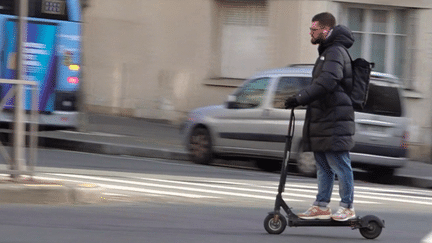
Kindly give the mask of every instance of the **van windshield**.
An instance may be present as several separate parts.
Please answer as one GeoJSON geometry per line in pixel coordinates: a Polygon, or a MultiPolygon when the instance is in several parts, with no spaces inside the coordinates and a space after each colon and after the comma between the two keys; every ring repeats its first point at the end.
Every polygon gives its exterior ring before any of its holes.
{"type": "Polygon", "coordinates": [[[402,116],[402,110],[400,97],[398,88],[394,86],[388,85],[380,85],[377,83],[373,83],[371,79],[371,82],[369,86],[369,90],[368,97],[364,110],[361,112],[380,115],[393,116],[398,117],[402,116]]]}

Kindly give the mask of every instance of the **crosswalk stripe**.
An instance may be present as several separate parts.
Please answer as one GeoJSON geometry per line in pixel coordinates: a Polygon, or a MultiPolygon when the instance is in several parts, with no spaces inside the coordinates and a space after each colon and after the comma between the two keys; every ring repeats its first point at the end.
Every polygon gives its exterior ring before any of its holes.
{"type": "Polygon", "coordinates": [[[165,195],[182,197],[193,198],[197,198],[195,199],[202,198],[217,198],[219,197],[207,196],[200,195],[194,194],[180,193],[172,192],[155,190],[138,188],[132,187],[121,186],[105,184],[100,184],[98,185],[104,188],[119,190],[123,190],[141,192],[153,194],[165,195]]]}
{"type": "MultiPolygon", "coordinates": [[[[406,202],[420,204],[428,205],[432,205],[432,203],[428,202],[418,201],[414,201],[415,198],[417,200],[431,200],[431,198],[414,196],[405,195],[401,195],[385,193],[365,192],[366,191],[355,190],[355,194],[354,194],[356,198],[364,198],[369,199],[397,201],[400,202],[406,202]],[[413,200],[405,200],[400,198],[402,198],[413,199],[413,200]]],[[[286,187],[285,190],[288,191],[295,191],[304,192],[306,191],[312,193],[317,193],[316,188],[315,190],[307,189],[298,189],[286,187]]],[[[356,199],[355,202],[358,203],[369,203],[366,201],[361,201],[356,199]]],[[[298,194],[290,194],[293,195],[299,196],[298,194]]],[[[271,188],[276,189],[276,186],[271,188]]],[[[335,191],[337,191],[337,187],[336,186],[335,191]]],[[[392,191],[396,192],[395,190],[392,191]]]]}
{"type": "MultiPolygon", "coordinates": [[[[105,184],[98,183],[98,185],[104,188],[111,189],[121,190],[134,191],[147,193],[152,194],[166,195],[171,196],[175,196],[191,198],[217,198],[219,197],[208,196],[198,195],[196,194],[180,193],[163,191],[147,189],[145,189],[133,187],[120,186],[105,184]]],[[[68,181],[82,183],[85,181],[81,181],[68,179],[68,181]]],[[[34,178],[44,179],[48,179],[50,178],[41,177],[36,177],[34,178]]]]}
{"type": "MultiPolygon", "coordinates": [[[[277,186],[268,186],[258,185],[233,181],[211,180],[206,180],[206,178],[196,178],[191,182],[174,180],[150,178],[138,177],[131,177],[131,179],[142,180],[144,181],[136,181],[108,178],[104,177],[69,174],[49,173],[45,175],[50,175],[60,177],[85,179],[90,180],[96,180],[100,186],[108,189],[133,191],[153,194],[179,196],[193,198],[221,198],[216,195],[233,196],[269,200],[274,200],[277,193],[277,186]],[[186,191],[209,194],[214,196],[203,195],[201,194],[181,193],[178,191],[186,191]],[[156,189],[142,188],[142,186],[153,188],[164,188],[170,190],[177,190],[176,192],[156,189]],[[131,186],[109,184],[109,182],[126,184],[131,186]],[[209,184],[205,182],[217,183],[220,185],[209,184]],[[231,185],[242,186],[244,187],[235,187],[231,185]],[[261,194],[268,194],[268,196],[261,194]]],[[[432,205],[431,198],[427,196],[423,197],[419,196],[403,195],[387,193],[379,193],[384,192],[405,193],[405,190],[400,190],[363,187],[356,187],[355,196],[355,203],[366,204],[382,204],[382,201],[390,201],[426,205],[432,205]]],[[[288,201],[303,201],[306,199],[315,199],[317,191],[317,186],[294,183],[290,183],[285,186],[284,198],[288,201]]],[[[340,199],[335,191],[331,201],[340,199]]],[[[419,191],[423,195],[428,191],[419,191]]],[[[335,185],[335,190],[337,190],[337,185],[335,185]]]]}
{"type": "MultiPolygon", "coordinates": [[[[159,179],[145,178],[140,177],[136,179],[138,179],[154,181],[161,182],[169,183],[173,183],[187,185],[202,186],[215,188],[222,189],[226,189],[244,191],[262,193],[276,195],[277,190],[271,191],[266,191],[253,189],[241,188],[229,187],[225,186],[213,185],[204,185],[199,183],[187,182],[183,182],[168,180],[159,179]]],[[[287,196],[292,197],[313,198],[314,200],[315,196],[312,195],[302,194],[293,193],[289,192],[291,193],[287,193],[287,196]]],[[[285,188],[285,191],[290,190],[288,191],[307,192],[316,193],[316,191],[311,190],[299,189],[289,188],[285,188]]],[[[356,200],[356,203],[371,204],[381,204],[377,202],[364,201],[360,200],[356,200]]],[[[276,199],[273,196],[272,200],[276,199]]],[[[234,183],[237,184],[241,184],[239,183],[234,183]]]]}
{"type": "MultiPolygon", "coordinates": [[[[266,191],[253,189],[241,188],[228,187],[224,186],[212,185],[205,185],[197,183],[187,182],[183,182],[167,180],[160,179],[142,178],[135,178],[138,179],[169,183],[173,183],[185,185],[190,185],[223,189],[252,192],[259,193],[270,194],[274,197],[265,196],[261,196],[241,193],[236,193],[221,191],[200,189],[196,188],[192,188],[173,186],[154,184],[139,182],[134,182],[122,180],[114,179],[109,179],[97,177],[88,176],[72,175],[64,174],[66,176],[82,178],[89,179],[94,179],[98,180],[118,182],[137,185],[142,185],[146,186],[159,187],[171,189],[179,189],[198,192],[210,193],[226,195],[253,198],[269,200],[275,200],[276,191],[266,191]]],[[[302,201],[304,200],[295,199],[291,197],[309,198],[314,199],[316,196],[304,194],[290,193],[286,195],[290,198],[284,200],[291,201],[302,201]]],[[[369,204],[381,204],[377,202],[366,201],[360,200],[356,200],[356,203],[369,204]]],[[[297,191],[304,192],[299,189],[292,189],[288,188],[287,190],[293,191],[297,191]]],[[[56,175],[63,175],[63,174],[53,174],[56,175]]],[[[337,198],[333,198],[333,200],[337,200],[337,198]]]]}
{"type": "Polygon", "coordinates": [[[397,202],[408,203],[418,204],[425,205],[432,205],[432,202],[417,201],[411,200],[400,199],[392,197],[385,197],[373,196],[361,195],[362,198],[366,198],[373,199],[389,201],[397,202]]]}
{"type": "MultiPolygon", "coordinates": [[[[385,192],[406,193],[413,191],[402,190],[382,189],[377,188],[361,187],[355,187],[355,197],[366,198],[371,199],[386,200],[412,203],[428,205],[432,205],[432,203],[428,202],[400,199],[403,198],[421,200],[426,200],[430,201],[432,198],[430,197],[424,197],[405,195],[385,193],[381,193],[371,192],[369,191],[381,191],[385,192]],[[366,191],[360,191],[364,189],[366,191]],[[369,196],[373,194],[375,196],[369,196]]],[[[316,193],[317,188],[316,186],[300,185],[296,185],[290,184],[289,187],[286,186],[285,190],[305,192],[304,191],[312,192],[316,193]],[[299,189],[291,188],[290,187],[309,188],[311,189],[299,189]]],[[[262,188],[277,189],[277,186],[257,186],[262,188]]],[[[427,195],[427,191],[418,190],[421,195],[427,195]]],[[[337,190],[339,186],[335,185],[335,190],[337,190]]],[[[355,200],[355,202],[360,202],[362,201],[355,200]]]]}
{"type": "MultiPolygon", "coordinates": [[[[210,190],[194,188],[183,187],[163,185],[159,184],[155,184],[139,182],[128,181],[115,179],[110,179],[97,177],[77,175],[63,174],[51,174],[53,175],[70,177],[77,178],[90,179],[104,181],[108,181],[124,183],[129,184],[146,186],[166,188],[169,189],[185,190],[190,191],[208,193],[219,194],[223,195],[236,196],[251,198],[270,200],[274,200],[276,196],[272,197],[255,195],[246,194],[242,193],[237,193],[222,191],[210,190]]],[[[293,199],[289,199],[289,201],[303,201],[301,200],[293,199]]],[[[98,184],[106,188],[107,184],[106,184],[98,184]]],[[[156,191],[152,190],[152,193],[155,193],[159,191],[156,191]]],[[[108,186],[112,188],[114,186],[108,185],[108,186]]],[[[128,187],[124,187],[123,189],[127,188],[128,187]]]]}
{"type": "Polygon", "coordinates": [[[397,199],[402,198],[414,199],[421,200],[432,200],[432,198],[421,197],[417,196],[401,195],[396,194],[382,193],[369,192],[365,192],[355,191],[356,195],[361,194],[361,195],[365,194],[369,195],[384,196],[386,196],[383,198],[388,198],[388,199],[396,197],[397,199]]]}
{"type": "Polygon", "coordinates": [[[432,243],[432,231],[424,237],[421,241],[420,243],[432,243]]]}

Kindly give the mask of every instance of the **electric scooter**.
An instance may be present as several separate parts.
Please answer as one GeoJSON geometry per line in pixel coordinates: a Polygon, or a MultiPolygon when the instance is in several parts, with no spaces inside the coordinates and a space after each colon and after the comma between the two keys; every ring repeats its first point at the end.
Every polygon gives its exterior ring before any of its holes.
{"type": "Polygon", "coordinates": [[[283,200],[282,195],[285,189],[286,179],[288,171],[288,162],[290,158],[290,153],[292,140],[294,133],[294,126],[295,118],[294,107],[291,111],[291,115],[288,127],[288,136],[287,134],[284,155],[284,160],[282,164],[280,180],[275,203],[274,211],[269,213],[269,214],[264,221],[264,229],[270,234],[281,234],[285,229],[287,225],[291,227],[312,226],[312,227],[321,226],[344,227],[342,226],[350,227],[353,229],[359,229],[361,235],[367,239],[376,239],[381,233],[385,223],[384,221],[373,215],[369,215],[362,217],[358,217],[345,221],[337,221],[330,219],[312,219],[314,220],[300,218],[293,212],[291,210],[287,203],[283,200]],[[281,208],[286,212],[287,218],[281,213],[281,208]]]}

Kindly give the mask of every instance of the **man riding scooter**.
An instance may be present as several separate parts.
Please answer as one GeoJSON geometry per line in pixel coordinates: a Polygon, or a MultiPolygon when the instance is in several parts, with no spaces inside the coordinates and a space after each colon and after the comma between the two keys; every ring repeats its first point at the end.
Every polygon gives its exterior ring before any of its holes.
{"type": "Polygon", "coordinates": [[[303,132],[305,151],[314,151],[317,169],[318,191],[315,202],[305,213],[297,214],[300,219],[332,219],[336,221],[346,221],[356,217],[353,205],[354,187],[353,174],[349,152],[354,146],[353,136],[355,132],[354,111],[351,100],[345,91],[352,87],[352,71],[351,60],[347,52],[340,45],[348,49],[354,44],[354,38],[350,30],[346,26],[337,25],[334,16],[330,13],[324,12],[314,16],[310,27],[311,43],[318,46],[319,56],[315,63],[312,75],[312,81],[310,85],[296,95],[288,98],[285,104],[286,109],[302,105],[308,105],[303,132]],[[331,198],[334,182],[336,174],[339,181],[339,192],[341,199],[339,210],[333,214],[328,206],[331,198]]]}

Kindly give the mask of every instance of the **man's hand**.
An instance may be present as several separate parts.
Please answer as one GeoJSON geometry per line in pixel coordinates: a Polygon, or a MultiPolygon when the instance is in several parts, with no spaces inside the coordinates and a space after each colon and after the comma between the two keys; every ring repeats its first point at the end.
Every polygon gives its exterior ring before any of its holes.
{"type": "Polygon", "coordinates": [[[300,103],[298,103],[296,98],[294,97],[289,97],[285,102],[285,108],[288,109],[294,108],[300,105],[298,104],[300,103]]]}

